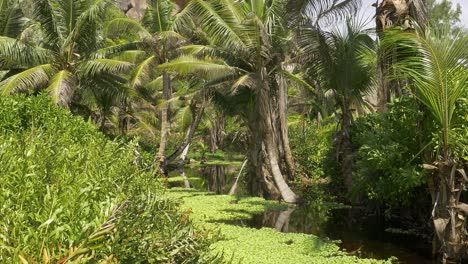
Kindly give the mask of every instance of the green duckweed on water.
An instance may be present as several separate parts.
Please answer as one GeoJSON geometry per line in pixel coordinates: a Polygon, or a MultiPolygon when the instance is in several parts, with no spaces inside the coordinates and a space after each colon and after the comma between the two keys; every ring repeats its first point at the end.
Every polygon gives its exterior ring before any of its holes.
{"type": "Polygon", "coordinates": [[[240,197],[225,195],[216,195],[212,193],[199,191],[194,189],[174,188],[169,191],[170,196],[181,199],[181,209],[188,213],[191,219],[196,225],[218,233],[220,238],[211,247],[210,255],[222,254],[232,263],[253,263],[257,264],[266,263],[296,264],[301,263],[325,263],[329,264],[336,263],[344,264],[351,263],[392,263],[391,259],[386,261],[367,259],[360,259],[354,256],[350,256],[340,250],[336,243],[326,242],[315,236],[311,235],[292,233],[280,233],[271,228],[257,229],[226,224],[225,222],[239,221],[251,219],[253,215],[272,210],[284,210],[289,206],[275,201],[269,201],[256,197],[240,197]]]}

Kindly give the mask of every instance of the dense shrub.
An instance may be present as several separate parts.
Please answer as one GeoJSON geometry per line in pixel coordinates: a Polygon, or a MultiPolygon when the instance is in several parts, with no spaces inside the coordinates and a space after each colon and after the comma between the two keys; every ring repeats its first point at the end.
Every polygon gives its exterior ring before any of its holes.
{"type": "Polygon", "coordinates": [[[300,123],[290,127],[290,140],[292,150],[297,166],[297,171],[303,176],[313,179],[318,179],[326,176],[323,168],[325,160],[327,159],[332,143],[332,136],[335,125],[324,123],[319,125],[314,121],[300,121],[300,123]]]}
{"type": "Polygon", "coordinates": [[[188,263],[201,262],[200,255],[208,245],[205,233],[194,230],[184,215],[177,212],[177,206],[163,195],[163,189],[153,173],[136,165],[135,146],[117,141],[110,141],[91,124],[52,104],[46,96],[31,98],[17,96],[8,98],[0,97],[0,263],[30,262],[56,263],[60,260],[96,263],[112,258],[115,263],[188,263]]]}
{"type": "Polygon", "coordinates": [[[424,116],[414,98],[401,98],[388,105],[388,112],[370,114],[357,119],[351,131],[355,154],[355,165],[353,177],[354,181],[354,195],[390,205],[410,203],[416,194],[415,189],[424,185],[425,178],[420,165],[422,164],[421,154],[424,150],[424,146],[430,142],[430,134],[421,130],[421,124],[424,120],[424,116]]]}
{"type": "Polygon", "coordinates": [[[297,186],[303,198],[307,200],[315,200],[323,196],[323,189],[319,183],[328,183],[330,179],[329,170],[329,162],[332,150],[333,136],[333,132],[336,126],[330,120],[326,120],[320,124],[315,121],[310,121],[302,120],[294,125],[290,126],[290,142],[296,165],[296,171],[300,177],[296,177],[297,186]]]}

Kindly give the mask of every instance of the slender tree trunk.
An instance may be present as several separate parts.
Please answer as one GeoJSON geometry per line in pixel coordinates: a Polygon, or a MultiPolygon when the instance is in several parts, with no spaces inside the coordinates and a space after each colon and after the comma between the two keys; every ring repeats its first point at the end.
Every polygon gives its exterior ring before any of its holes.
{"type": "Polygon", "coordinates": [[[165,158],[165,151],[167,143],[168,127],[168,119],[169,105],[168,101],[172,98],[172,92],[170,76],[167,72],[163,72],[162,76],[163,78],[163,95],[164,105],[161,110],[161,122],[160,141],[158,151],[155,158],[155,163],[157,163],[161,166],[164,162],[165,158]]]}
{"type": "Polygon", "coordinates": [[[186,161],[187,156],[190,148],[190,142],[184,149],[181,154],[180,157],[180,159],[178,163],[178,167],[183,167],[186,161]]]}
{"type": "Polygon", "coordinates": [[[338,160],[341,164],[342,175],[344,180],[345,186],[348,193],[351,191],[353,183],[352,177],[353,163],[353,159],[352,142],[350,134],[350,128],[352,124],[352,118],[353,120],[352,114],[348,106],[344,106],[342,109],[342,129],[340,132],[339,143],[337,151],[338,160]]]}
{"type": "Polygon", "coordinates": [[[225,168],[224,166],[210,166],[208,167],[209,171],[209,178],[210,176],[209,185],[209,190],[210,192],[214,192],[218,194],[225,194],[226,181],[225,168]]]}
{"type": "Polygon", "coordinates": [[[236,193],[238,185],[238,181],[240,177],[242,174],[244,168],[247,163],[248,160],[246,159],[243,163],[240,169],[239,173],[237,177],[228,194],[231,195],[237,194],[236,193]]]}
{"type": "Polygon", "coordinates": [[[215,116],[216,120],[212,122],[212,126],[209,131],[210,137],[210,143],[209,141],[210,150],[212,153],[221,148],[224,142],[225,126],[225,120],[224,116],[221,112],[217,111],[216,112],[215,116]]]}
{"type": "Polygon", "coordinates": [[[187,135],[181,145],[177,148],[175,152],[174,152],[165,159],[161,167],[165,175],[167,172],[167,168],[170,162],[174,161],[177,157],[181,155],[186,147],[190,144],[192,140],[196,130],[197,129],[203,115],[204,111],[204,104],[198,111],[198,113],[196,113],[195,106],[193,106],[193,110],[192,110],[195,116],[195,117],[187,133],[187,135]]]}
{"type": "Polygon", "coordinates": [[[262,82],[261,86],[257,90],[255,108],[249,121],[249,127],[251,131],[251,142],[250,163],[253,168],[261,187],[261,194],[270,199],[278,199],[282,198],[285,202],[293,203],[297,202],[297,197],[287,184],[286,180],[292,172],[288,170],[287,166],[282,165],[286,164],[284,151],[281,151],[283,144],[280,133],[281,130],[278,113],[278,91],[274,91],[275,86],[270,86],[268,76],[264,67],[260,74],[262,82]]]}
{"type": "Polygon", "coordinates": [[[281,76],[278,79],[278,107],[280,135],[280,140],[282,143],[282,148],[284,152],[284,157],[287,168],[288,173],[286,175],[288,180],[293,180],[295,172],[295,167],[292,152],[290,146],[288,135],[288,119],[287,121],[288,109],[287,105],[288,103],[288,93],[286,80],[281,76]]]}
{"type": "Polygon", "coordinates": [[[189,181],[187,176],[186,175],[185,170],[182,166],[181,171],[181,175],[183,179],[185,189],[186,188],[191,188],[191,185],[189,181]]]}

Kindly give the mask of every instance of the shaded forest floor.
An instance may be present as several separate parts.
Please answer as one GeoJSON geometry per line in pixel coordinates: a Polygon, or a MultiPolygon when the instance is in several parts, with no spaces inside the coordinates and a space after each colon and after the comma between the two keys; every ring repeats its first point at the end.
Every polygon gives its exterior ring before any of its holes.
{"type": "Polygon", "coordinates": [[[391,263],[391,261],[384,261],[368,259],[360,259],[354,256],[349,256],[334,243],[324,241],[316,236],[296,233],[281,233],[272,228],[266,228],[256,229],[234,224],[249,220],[255,215],[266,211],[287,209],[288,205],[279,203],[275,201],[269,201],[256,197],[240,197],[225,195],[219,195],[194,189],[178,188],[169,189],[169,196],[181,200],[181,209],[200,228],[210,230],[217,238],[210,248],[210,255],[222,254],[227,263],[280,263],[284,264],[291,263],[338,263],[342,264],[351,263],[391,263]]]}

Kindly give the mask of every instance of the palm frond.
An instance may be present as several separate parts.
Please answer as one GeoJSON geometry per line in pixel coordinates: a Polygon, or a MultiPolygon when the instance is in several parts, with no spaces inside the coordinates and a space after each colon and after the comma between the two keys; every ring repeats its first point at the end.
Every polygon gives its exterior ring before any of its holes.
{"type": "Polygon", "coordinates": [[[149,2],[149,6],[145,13],[143,20],[143,24],[152,30],[152,32],[161,32],[168,31],[172,25],[172,13],[174,9],[174,3],[168,0],[154,0],[149,2]]]}
{"type": "MultiPolygon", "coordinates": [[[[96,50],[99,44],[98,41],[99,30],[106,10],[113,4],[110,0],[91,0],[86,2],[73,0],[68,0],[66,1],[80,2],[82,3],[72,5],[77,11],[79,15],[78,17],[74,16],[76,20],[64,43],[63,48],[76,42],[77,46],[77,50],[81,53],[87,54],[90,51],[96,50]]],[[[69,19],[70,22],[74,20],[69,19]]]]}
{"type": "Polygon", "coordinates": [[[53,48],[58,48],[61,44],[58,43],[66,37],[61,32],[59,29],[60,25],[55,11],[52,3],[48,0],[37,0],[33,2],[33,19],[41,24],[44,36],[44,42],[46,45],[46,47],[53,48]]]}
{"type": "Polygon", "coordinates": [[[151,76],[152,71],[155,69],[155,66],[157,62],[155,56],[150,56],[138,65],[134,72],[130,81],[131,86],[134,88],[143,86],[149,79],[151,76]]]}
{"type": "Polygon", "coordinates": [[[305,22],[309,22],[314,25],[318,25],[320,23],[329,24],[339,19],[343,19],[351,16],[355,14],[361,5],[361,0],[290,0],[287,8],[290,15],[290,21],[295,24],[302,24],[305,22]]]}
{"type": "Polygon", "coordinates": [[[232,74],[236,69],[228,65],[214,61],[206,60],[201,60],[197,58],[190,56],[186,56],[184,55],[173,60],[169,62],[159,65],[158,68],[162,70],[172,71],[182,75],[187,75],[192,74],[200,76],[206,78],[211,79],[218,78],[221,76],[232,74]]]}
{"type": "Polygon", "coordinates": [[[61,70],[53,78],[48,88],[48,90],[54,102],[62,106],[68,106],[71,101],[73,94],[75,86],[73,79],[73,74],[65,70],[61,70]]]}
{"type": "Polygon", "coordinates": [[[183,131],[186,131],[191,124],[193,119],[192,112],[190,106],[186,106],[182,108],[176,113],[176,114],[174,118],[178,125],[178,127],[181,127],[183,131]]]}
{"type": "Polygon", "coordinates": [[[246,74],[241,76],[236,80],[232,86],[233,90],[234,90],[233,93],[240,87],[247,87],[251,89],[255,89],[259,84],[259,80],[257,75],[255,74],[249,73],[251,74],[246,74]]]}
{"type": "Polygon", "coordinates": [[[132,19],[128,18],[117,18],[112,20],[108,23],[107,24],[105,28],[105,34],[111,37],[116,37],[122,34],[134,34],[134,36],[138,37],[142,36],[142,38],[151,38],[151,34],[138,22],[132,19]]]}
{"type": "Polygon", "coordinates": [[[157,91],[162,91],[163,85],[163,81],[162,76],[159,77],[146,84],[145,87],[147,89],[150,91],[154,92],[157,91]]]}
{"type": "Polygon", "coordinates": [[[449,148],[453,145],[450,134],[453,123],[453,115],[457,105],[456,103],[468,87],[468,63],[466,47],[466,37],[461,36],[451,37],[444,32],[430,31],[423,32],[422,29],[418,29],[416,33],[391,33],[385,37],[382,45],[397,45],[401,59],[393,66],[399,73],[413,81],[417,92],[416,96],[428,109],[442,128],[441,134],[443,145],[443,156],[447,158],[449,148]]]}
{"type": "Polygon", "coordinates": [[[41,64],[44,64],[51,60],[55,55],[52,51],[42,48],[25,43],[24,43],[19,40],[7,37],[0,36],[0,68],[6,69],[15,67],[24,68],[41,64]]]}
{"type": "Polygon", "coordinates": [[[144,51],[139,50],[135,50],[141,46],[142,42],[134,41],[136,42],[131,42],[127,43],[114,45],[103,48],[96,51],[94,53],[91,57],[96,59],[101,58],[109,58],[107,57],[112,56],[115,58],[118,56],[122,56],[122,58],[129,58],[127,59],[123,59],[123,60],[131,62],[136,62],[136,57],[131,55],[130,53],[139,53],[144,53],[144,51]],[[121,54],[126,53],[131,57],[124,57],[126,56],[121,54]],[[132,58],[134,59],[129,59],[132,58]]]}
{"type": "Polygon", "coordinates": [[[18,5],[8,5],[7,1],[3,1],[7,4],[5,9],[0,9],[0,35],[9,37],[14,38],[19,36],[23,28],[26,19],[25,19],[21,10],[18,5]]]}
{"type": "Polygon", "coordinates": [[[295,84],[305,88],[309,91],[315,94],[317,93],[317,90],[311,85],[299,74],[294,74],[288,71],[282,70],[284,71],[280,71],[280,74],[287,78],[288,81],[291,82],[295,83],[295,84]]]}
{"type": "Polygon", "coordinates": [[[62,20],[61,27],[62,34],[66,36],[70,35],[75,28],[76,23],[79,15],[85,11],[85,7],[84,4],[85,2],[73,0],[64,0],[60,1],[57,1],[58,4],[56,9],[60,10],[60,14],[59,18],[62,20]]]}
{"type": "Polygon", "coordinates": [[[135,64],[137,64],[142,61],[145,57],[147,53],[145,51],[139,50],[127,50],[129,51],[125,51],[121,52],[114,56],[111,56],[111,58],[116,60],[129,62],[135,64]]]}
{"type": "Polygon", "coordinates": [[[182,12],[177,15],[174,24],[175,31],[179,31],[186,27],[192,25],[192,19],[195,17],[199,19],[204,28],[205,31],[212,42],[227,48],[233,48],[240,51],[246,50],[246,45],[243,38],[240,24],[238,18],[239,13],[230,11],[232,10],[228,9],[235,5],[225,6],[220,0],[208,2],[201,0],[192,0],[182,12]]]}
{"type": "Polygon", "coordinates": [[[79,72],[80,78],[94,77],[96,76],[109,74],[118,74],[126,72],[130,70],[133,64],[128,62],[110,59],[96,59],[94,60],[90,60],[85,62],[79,66],[79,72]]]}
{"type": "Polygon", "coordinates": [[[52,71],[50,63],[45,65],[40,65],[29,69],[14,75],[0,82],[0,91],[3,96],[8,95],[19,92],[23,92],[33,90],[37,90],[46,87],[48,83],[50,78],[48,72],[52,71]]]}

